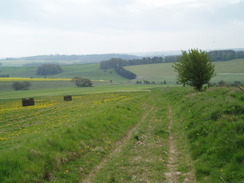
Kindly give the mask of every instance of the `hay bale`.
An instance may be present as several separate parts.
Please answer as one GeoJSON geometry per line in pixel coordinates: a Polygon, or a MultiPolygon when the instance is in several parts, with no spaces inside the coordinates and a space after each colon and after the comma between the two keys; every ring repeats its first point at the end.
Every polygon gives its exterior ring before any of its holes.
{"type": "Polygon", "coordinates": [[[26,98],[22,98],[22,106],[34,106],[35,102],[34,103],[34,98],[28,98],[30,99],[26,98]]]}
{"type": "Polygon", "coordinates": [[[70,96],[64,96],[64,101],[72,101],[72,96],[68,95],[70,96]]]}

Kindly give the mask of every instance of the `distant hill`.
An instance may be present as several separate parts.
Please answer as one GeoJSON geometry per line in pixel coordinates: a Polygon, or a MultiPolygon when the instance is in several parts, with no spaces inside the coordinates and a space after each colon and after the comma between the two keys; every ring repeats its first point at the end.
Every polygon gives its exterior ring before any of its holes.
{"type": "Polygon", "coordinates": [[[47,62],[63,64],[81,64],[92,63],[96,63],[113,58],[130,59],[137,59],[142,57],[128,54],[101,54],[81,55],[62,55],[56,54],[58,55],[43,55],[33,56],[14,58],[9,58],[1,59],[0,61],[3,65],[4,66],[19,66],[24,65],[35,66],[42,63],[47,63],[47,62]]]}
{"type": "Polygon", "coordinates": [[[164,57],[162,56],[173,55],[179,55],[181,54],[181,50],[174,50],[170,51],[163,51],[147,52],[143,52],[133,53],[131,54],[143,57],[148,57],[159,56],[164,57]]]}
{"type": "MultiPolygon", "coordinates": [[[[132,53],[132,55],[134,55],[144,57],[163,56],[161,57],[168,56],[172,56],[181,55],[181,50],[171,50],[167,51],[160,51],[146,52],[142,52],[132,53]]],[[[228,50],[240,51],[244,51],[244,48],[229,48],[225,49],[212,49],[202,50],[205,51],[209,52],[212,51],[228,50]]]]}

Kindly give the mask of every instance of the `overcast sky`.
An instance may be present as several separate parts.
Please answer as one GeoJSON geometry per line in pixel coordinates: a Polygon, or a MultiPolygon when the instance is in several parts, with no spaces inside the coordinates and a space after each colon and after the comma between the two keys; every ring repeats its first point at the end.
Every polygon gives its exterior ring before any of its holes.
{"type": "Polygon", "coordinates": [[[157,51],[180,50],[186,50],[191,48],[210,49],[244,48],[244,0],[0,0],[0,57],[11,57],[26,56],[48,54],[88,54],[111,53],[127,53],[157,51]]]}

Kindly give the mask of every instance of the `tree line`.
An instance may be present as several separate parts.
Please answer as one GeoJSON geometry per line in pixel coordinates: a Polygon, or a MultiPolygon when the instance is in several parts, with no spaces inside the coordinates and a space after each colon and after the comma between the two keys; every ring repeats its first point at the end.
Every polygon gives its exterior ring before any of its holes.
{"type": "MultiPolygon", "coordinates": [[[[235,59],[242,58],[244,58],[244,51],[225,50],[214,50],[216,51],[211,51],[207,52],[207,53],[209,57],[212,61],[223,61],[235,59]]],[[[173,55],[169,56],[165,56],[164,61],[164,63],[173,63],[177,62],[180,56],[181,55],[173,55]]]]}
{"type": "Polygon", "coordinates": [[[244,58],[244,51],[240,51],[228,50],[219,50],[217,51],[212,51],[208,52],[208,54],[211,60],[216,61],[223,61],[235,59],[242,58],[244,58]]]}
{"type": "MultiPolygon", "coordinates": [[[[167,55],[169,56],[161,57],[144,57],[140,59],[129,59],[129,60],[118,58],[114,58],[100,62],[100,69],[104,69],[104,70],[117,67],[122,67],[132,65],[152,64],[159,63],[174,63],[178,61],[181,55],[167,55]]],[[[244,58],[244,51],[224,50],[214,50],[216,51],[211,51],[207,52],[207,53],[209,57],[212,61],[222,61],[235,59],[240,58],[244,58]]]]}
{"type": "Polygon", "coordinates": [[[106,61],[102,61],[100,64],[100,69],[102,69],[106,71],[108,69],[115,69],[116,73],[128,79],[135,79],[136,77],[136,75],[134,73],[127,70],[123,68],[123,67],[127,65],[127,60],[126,60],[119,58],[113,58],[111,59],[110,59],[106,61]]]}
{"type": "Polygon", "coordinates": [[[61,73],[63,71],[61,67],[57,64],[44,64],[40,66],[37,68],[36,74],[39,75],[44,75],[44,76],[48,75],[61,73]]]}
{"type": "Polygon", "coordinates": [[[122,67],[115,67],[115,71],[118,72],[116,73],[128,79],[135,79],[136,78],[136,74],[135,74],[132,72],[127,70],[122,67]]]}
{"type": "Polygon", "coordinates": [[[114,58],[104,61],[103,60],[100,64],[100,69],[106,70],[109,69],[115,69],[116,72],[123,77],[127,78],[128,79],[134,79],[136,78],[136,74],[127,70],[122,67],[132,65],[152,64],[159,63],[163,63],[163,57],[155,57],[151,58],[149,57],[145,57],[141,59],[135,59],[127,60],[119,58],[114,58]]]}
{"type": "Polygon", "coordinates": [[[104,61],[102,61],[100,65],[100,69],[104,69],[104,70],[117,67],[121,67],[125,66],[134,65],[151,64],[159,63],[163,63],[164,59],[163,57],[145,57],[141,59],[135,59],[127,60],[119,58],[114,58],[104,61]]]}

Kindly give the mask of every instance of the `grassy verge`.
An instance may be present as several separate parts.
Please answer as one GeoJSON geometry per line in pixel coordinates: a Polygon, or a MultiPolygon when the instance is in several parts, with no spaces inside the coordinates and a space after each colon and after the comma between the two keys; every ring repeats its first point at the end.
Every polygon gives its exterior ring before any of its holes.
{"type": "Polygon", "coordinates": [[[197,182],[242,182],[244,179],[243,174],[244,168],[243,164],[244,158],[243,134],[244,130],[244,96],[243,92],[235,88],[219,88],[217,89],[213,88],[206,92],[196,93],[181,89],[181,90],[166,93],[165,96],[170,100],[175,112],[175,117],[176,123],[175,129],[182,137],[187,136],[188,142],[189,142],[190,152],[195,164],[197,182]]]}

